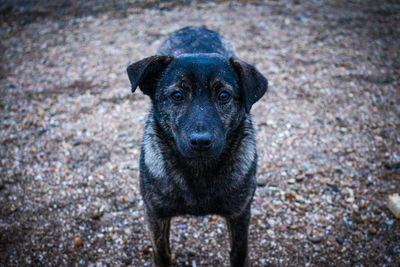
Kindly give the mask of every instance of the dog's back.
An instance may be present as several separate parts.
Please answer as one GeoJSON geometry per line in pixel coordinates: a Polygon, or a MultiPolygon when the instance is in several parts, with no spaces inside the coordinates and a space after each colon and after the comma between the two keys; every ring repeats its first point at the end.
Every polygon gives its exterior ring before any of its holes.
{"type": "Polygon", "coordinates": [[[180,29],[174,32],[164,40],[157,52],[158,55],[170,56],[177,57],[184,54],[217,54],[225,58],[229,58],[235,56],[234,47],[228,40],[216,32],[209,30],[204,27],[195,26],[191,26],[180,29]]]}

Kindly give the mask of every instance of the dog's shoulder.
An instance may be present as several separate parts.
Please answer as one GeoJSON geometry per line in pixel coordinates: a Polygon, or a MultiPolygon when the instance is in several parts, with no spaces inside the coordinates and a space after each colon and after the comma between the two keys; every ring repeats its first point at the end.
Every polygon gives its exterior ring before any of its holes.
{"type": "Polygon", "coordinates": [[[253,168],[257,161],[256,140],[255,136],[255,132],[252,123],[250,114],[247,114],[242,126],[239,129],[237,134],[241,135],[240,136],[240,140],[238,143],[238,147],[235,152],[234,156],[231,158],[234,169],[233,174],[240,177],[241,176],[248,175],[251,169],[253,168]]]}
{"type": "Polygon", "coordinates": [[[152,111],[148,116],[143,135],[142,142],[142,154],[141,152],[142,160],[141,169],[146,168],[149,173],[154,177],[163,177],[167,176],[167,171],[166,173],[164,159],[161,146],[162,144],[161,139],[158,135],[155,125],[152,111]]]}

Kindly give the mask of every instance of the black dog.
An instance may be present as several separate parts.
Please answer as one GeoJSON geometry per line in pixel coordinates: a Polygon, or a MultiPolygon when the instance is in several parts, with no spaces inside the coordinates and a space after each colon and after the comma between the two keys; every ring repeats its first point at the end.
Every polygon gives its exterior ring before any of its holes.
{"type": "Polygon", "coordinates": [[[225,217],[230,231],[231,243],[231,266],[248,266],[247,240],[250,215],[250,208],[256,185],[255,176],[257,159],[255,137],[249,112],[253,104],[263,96],[267,89],[267,80],[252,66],[236,58],[232,46],[220,35],[203,27],[187,27],[173,33],[163,42],[156,56],[146,58],[129,66],[127,70],[133,91],[139,86],[142,91],[151,98],[152,108],[145,127],[140,162],[140,177],[141,193],[145,204],[152,236],[155,262],[157,266],[170,266],[169,231],[171,217],[186,214],[196,215],[217,214],[225,217]]]}

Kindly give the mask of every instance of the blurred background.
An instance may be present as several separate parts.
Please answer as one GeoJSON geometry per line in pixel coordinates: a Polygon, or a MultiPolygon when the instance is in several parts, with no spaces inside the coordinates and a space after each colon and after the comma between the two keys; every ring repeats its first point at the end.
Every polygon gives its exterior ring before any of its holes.
{"type": "MultiPolygon", "coordinates": [[[[238,57],[254,65],[268,78],[270,86],[267,95],[252,108],[259,157],[257,179],[258,187],[252,207],[249,247],[253,266],[343,265],[366,266],[398,266],[400,262],[400,221],[387,206],[391,194],[400,193],[400,42],[399,37],[400,5],[398,1],[287,0],[265,1],[79,1],[50,1],[2,0],[0,6],[0,265],[8,266],[67,265],[90,266],[150,266],[152,249],[144,217],[144,209],[138,186],[138,163],[142,132],[150,102],[139,90],[132,95],[125,69],[130,63],[154,54],[163,39],[172,31],[191,25],[203,25],[222,34],[235,45],[238,57]]],[[[211,216],[197,217],[175,217],[171,227],[171,247],[175,266],[229,266],[229,246],[227,230],[222,217],[211,216]]]]}

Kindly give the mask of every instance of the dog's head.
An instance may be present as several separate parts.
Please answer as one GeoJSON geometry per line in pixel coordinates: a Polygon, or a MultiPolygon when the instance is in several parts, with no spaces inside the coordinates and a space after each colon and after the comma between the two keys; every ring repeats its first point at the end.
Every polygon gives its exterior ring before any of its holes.
{"type": "Polygon", "coordinates": [[[266,79],[252,66],[236,58],[227,59],[213,54],[189,54],[174,58],[167,56],[153,56],[134,63],[127,68],[128,75],[131,83],[133,93],[138,85],[143,93],[150,96],[157,121],[161,124],[162,128],[173,140],[181,155],[186,158],[207,158],[211,159],[219,156],[225,147],[227,136],[238,127],[244,118],[245,113],[249,113],[252,105],[265,94],[268,84],[266,79]]]}

